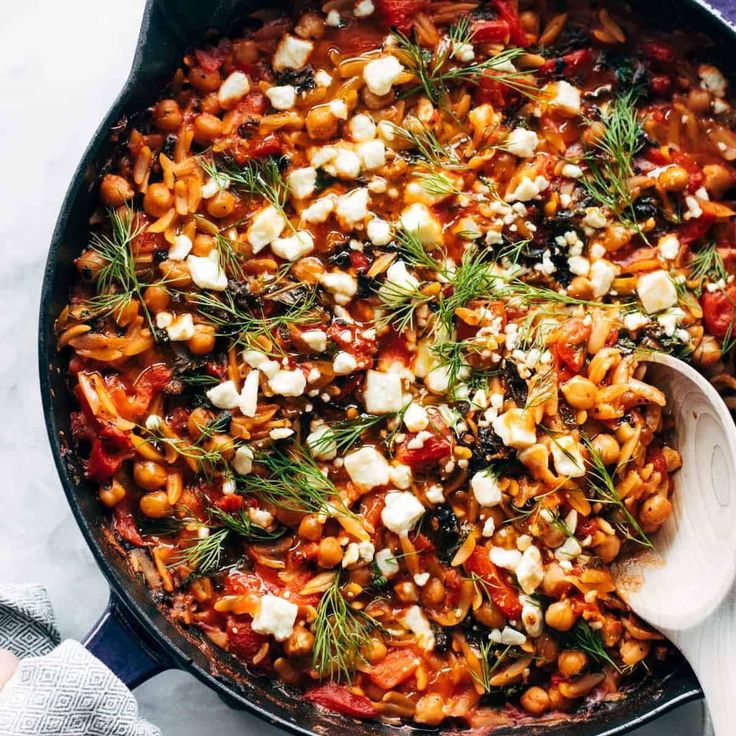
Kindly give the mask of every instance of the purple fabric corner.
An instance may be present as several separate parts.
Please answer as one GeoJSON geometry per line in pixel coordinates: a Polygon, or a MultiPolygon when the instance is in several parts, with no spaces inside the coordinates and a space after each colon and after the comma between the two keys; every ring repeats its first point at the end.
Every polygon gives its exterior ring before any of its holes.
{"type": "Polygon", "coordinates": [[[729,20],[736,23],[736,0],[709,0],[703,4],[705,4],[718,10],[729,20]]]}

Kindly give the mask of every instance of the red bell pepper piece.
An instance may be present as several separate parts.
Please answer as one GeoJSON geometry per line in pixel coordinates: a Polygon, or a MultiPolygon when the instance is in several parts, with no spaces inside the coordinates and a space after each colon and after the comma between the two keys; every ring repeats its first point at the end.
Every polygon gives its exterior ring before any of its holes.
{"type": "Polygon", "coordinates": [[[410,649],[394,649],[381,662],[373,667],[369,675],[372,682],[386,690],[391,690],[412,676],[420,664],[420,660],[410,649]]]}
{"type": "Polygon", "coordinates": [[[376,0],[375,3],[379,18],[386,27],[394,28],[403,33],[407,33],[414,24],[415,16],[425,8],[427,4],[427,0],[376,0]]]}
{"type": "Polygon", "coordinates": [[[489,594],[493,602],[508,619],[520,619],[522,608],[517,591],[510,585],[490,558],[488,549],[484,547],[477,547],[465,564],[467,571],[476,573],[487,585],[489,594]]]}
{"type": "Polygon", "coordinates": [[[110,424],[96,430],[95,437],[92,441],[92,449],[87,464],[87,475],[90,479],[100,483],[106,483],[120,467],[125,459],[133,457],[133,446],[126,433],[110,424]]]}
{"type": "Polygon", "coordinates": [[[496,9],[501,19],[508,23],[511,42],[520,46],[526,46],[528,42],[525,33],[522,28],[519,16],[518,7],[518,0],[493,0],[493,5],[496,9]]]}
{"type": "Polygon", "coordinates": [[[736,287],[730,287],[728,290],[704,291],[700,299],[703,312],[703,322],[706,332],[715,337],[722,340],[733,332],[736,321],[736,287]]]}
{"type": "Polygon", "coordinates": [[[345,687],[332,683],[326,683],[310,690],[303,697],[308,701],[334,712],[360,719],[369,719],[378,716],[378,711],[367,697],[353,693],[345,687]]]}
{"type": "Polygon", "coordinates": [[[490,20],[480,20],[473,23],[472,27],[473,41],[480,43],[506,43],[510,37],[510,29],[509,24],[506,20],[500,19],[494,19],[490,20]]]}

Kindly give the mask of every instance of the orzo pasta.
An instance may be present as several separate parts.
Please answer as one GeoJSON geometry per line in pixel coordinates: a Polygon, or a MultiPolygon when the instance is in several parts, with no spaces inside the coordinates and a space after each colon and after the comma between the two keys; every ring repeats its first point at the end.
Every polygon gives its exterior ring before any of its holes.
{"type": "Polygon", "coordinates": [[[619,697],[623,686],[670,653],[661,636],[640,622],[618,596],[608,566],[628,547],[643,547],[671,513],[672,476],[681,460],[669,443],[665,395],[648,383],[642,355],[660,349],[691,360],[731,391],[734,308],[734,118],[724,74],[699,56],[700,40],[682,32],[658,33],[615,5],[599,11],[585,2],[378,0],[340,0],[285,16],[259,11],[234,38],[212,38],[184,58],[162,99],[117,128],[118,145],[99,184],[100,201],[67,306],[58,319],[59,348],[69,351],[69,381],[80,405],[72,420],[73,440],[131,562],[172,617],[259,671],[303,690],[313,703],[351,716],[438,725],[446,720],[480,726],[556,715],[619,697]]]}

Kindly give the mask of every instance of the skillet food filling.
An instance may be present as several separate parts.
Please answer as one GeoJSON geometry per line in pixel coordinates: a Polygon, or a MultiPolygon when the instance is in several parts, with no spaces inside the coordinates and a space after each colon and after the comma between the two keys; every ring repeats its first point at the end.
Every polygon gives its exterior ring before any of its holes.
{"type": "Polygon", "coordinates": [[[89,244],[77,259],[78,276],[57,326],[79,410],[71,416],[72,443],[110,516],[115,538],[168,614],[258,672],[305,691],[307,701],[350,716],[429,724],[503,725],[534,717],[553,719],[618,699],[670,654],[662,637],[638,620],[618,595],[609,567],[625,550],[652,547],[651,537],[671,513],[672,476],[680,465],[662,392],[647,382],[643,357],[658,350],[688,359],[729,388],[734,316],[734,119],[726,80],[693,33],[656,34],[622,11],[592,10],[585,3],[439,2],[420,0],[340,0],[289,16],[257,12],[234,39],[216,37],[186,56],[161,100],[113,130],[114,151],[101,177],[89,244]]]}

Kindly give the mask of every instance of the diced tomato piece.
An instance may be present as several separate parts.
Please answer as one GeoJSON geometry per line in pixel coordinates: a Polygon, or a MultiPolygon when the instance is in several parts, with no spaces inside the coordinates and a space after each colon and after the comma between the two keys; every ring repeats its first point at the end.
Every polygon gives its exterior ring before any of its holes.
{"type": "Polygon", "coordinates": [[[540,74],[546,75],[555,73],[566,76],[571,76],[583,70],[586,66],[590,66],[593,61],[593,54],[592,49],[587,48],[574,51],[561,57],[547,60],[539,69],[540,74]]]}
{"type": "Polygon", "coordinates": [[[598,518],[581,517],[578,522],[576,530],[582,539],[589,535],[593,535],[599,528],[598,518]]]}
{"type": "Polygon", "coordinates": [[[138,527],[130,506],[130,499],[126,496],[123,500],[116,505],[113,510],[113,529],[118,535],[131,544],[135,546],[144,546],[145,543],[138,530],[138,527]]]}
{"type": "Polygon", "coordinates": [[[508,583],[496,566],[491,560],[489,554],[489,549],[485,547],[477,547],[464,565],[469,572],[473,572],[482,578],[487,585],[491,600],[508,619],[517,619],[521,616],[522,608],[517,591],[508,583]]]}
{"type": "Polygon", "coordinates": [[[733,333],[736,316],[736,287],[730,287],[727,291],[721,290],[712,292],[705,290],[700,300],[703,311],[703,323],[706,331],[711,335],[721,340],[733,333]]]}
{"type": "Polygon", "coordinates": [[[379,18],[385,26],[396,29],[404,33],[408,32],[414,24],[415,19],[417,14],[423,10],[427,5],[427,0],[375,0],[375,4],[379,18]]]}
{"type": "Polygon", "coordinates": [[[120,467],[125,459],[133,457],[133,447],[127,433],[113,426],[109,425],[97,430],[96,435],[92,442],[92,447],[86,470],[87,475],[90,479],[100,483],[106,483],[120,467]]]}
{"type": "Polygon", "coordinates": [[[370,259],[363,253],[356,251],[350,251],[350,259],[352,268],[357,272],[361,272],[367,270],[370,265],[370,259]]]}
{"type": "MultiPolygon", "coordinates": [[[[238,104],[238,109],[250,115],[256,115],[260,116],[265,114],[269,106],[268,98],[258,89],[247,94],[243,98],[238,104]]],[[[271,155],[282,152],[280,143],[277,151],[266,153],[256,153],[258,146],[254,144],[250,147],[254,155],[271,155]]],[[[275,136],[270,135],[263,138],[258,137],[258,140],[263,141],[271,139],[277,140],[275,136]]],[[[250,140],[256,142],[256,138],[250,140]]]]}
{"type": "Polygon", "coordinates": [[[131,244],[132,251],[134,255],[149,254],[169,248],[163,233],[154,233],[146,230],[137,234],[131,244]]]}
{"type": "Polygon", "coordinates": [[[405,441],[397,448],[396,457],[400,462],[409,466],[415,471],[428,470],[432,467],[448,459],[451,455],[454,444],[454,438],[451,430],[437,412],[430,409],[430,425],[426,431],[431,432],[431,436],[425,439],[421,447],[409,447],[418,434],[408,432],[405,441]]]}
{"type": "Polygon", "coordinates": [[[575,372],[579,372],[583,366],[587,352],[587,344],[592,328],[581,319],[575,318],[569,320],[562,325],[558,331],[555,343],[555,352],[558,359],[558,367],[564,365],[575,372]]]}
{"type": "Polygon", "coordinates": [[[163,363],[157,363],[147,368],[139,375],[134,384],[135,400],[141,412],[145,411],[153,398],[157,394],[171,381],[172,370],[163,363]]]}
{"type": "Polygon", "coordinates": [[[654,74],[650,76],[649,87],[653,93],[659,96],[666,97],[672,92],[672,80],[670,76],[663,74],[654,74]]]}
{"type": "Polygon", "coordinates": [[[702,186],[705,180],[702,168],[698,162],[691,156],[680,151],[672,151],[672,159],[674,163],[686,169],[689,175],[689,179],[687,191],[691,193],[695,192],[702,186]]]}
{"type": "Polygon", "coordinates": [[[215,46],[210,46],[204,49],[199,49],[195,50],[194,54],[200,67],[207,72],[213,72],[219,70],[230,51],[231,43],[228,39],[224,39],[215,46]]]}
{"type": "Polygon", "coordinates": [[[330,37],[330,41],[334,42],[335,47],[339,48],[342,54],[358,54],[381,46],[385,37],[385,31],[374,26],[369,26],[362,23],[354,24],[335,30],[330,37]]]}
{"type": "Polygon", "coordinates": [[[661,446],[653,444],[647,448],[646,459],[646,463],[650,463],[654,466],[654,470],[660,474],[662,478],[666,478],[668,474],[667,467],[667,463],[661,446]]]}
{"type": "Polygon", "coordinates": [[[340,713],[347,716],[362,719],[369,719],[378,716],[378,711],[367,697],[353,693],[346,688],[335,683],[326,683],[310,690],[304,694],[304,698],[308,701],[334,712],[340,713]]]}
{"type": "Polygon", "coordinates": [[[72,412],[70,415],[70,429],[73,439],[78,442],[81,441],[92,441],[94,434],[85,416],[82,412],[72,412]]]}
{"type": "Polygon", "coordinates": [[[472,24],[473,42],[484,43],[505,43],[509,40],[510,34],[510,30],[509,23],[505,20],[499,18],[494,20],[479,20],[472,24]]]}
{"type": "Polygon", "coordinates": [[[641,49],[642,53],[647,59],[665,64],[670,64],[674,62],[676,56],[674,47],[667,43],[659,41],[650,41],[642,44],[641,49]]]}
{"type": "Polygon", "coordinates": [[[476,104],[491,104],[494,108],[505,110],[521,97],[519,93],[496,79],[491,71],[489,71],[479,76],[474,96],[476,104]]]}
{"type": "Polygon", "coordinates": [[[264,643],[268,640],[266,636],[253,631],[250,620],[243,616],[232,616],[228,621],[227,629],[228,637],[228,650],[236,656],[244,660],[249,661],[256,655],[264,643]]]}
{"type": "Polygon", "coordinates": [[[224,495],[213,502],[215,506],[225,512],[230,513],[240,510],[243,506],[243,497],[236,494],[231,494],[227,495],[224,495]]]}
{"type": "Polygon", "coordinates": [[[696,241],[704,237],[709,232],[715,221],[715,217],[711,214],[704,213],[699,218],[690,220],[679,229],[678,234],[678,238],[681,244],[685,246],[691,245],[696,241]]]}
{"type": "Polygon", "coordinates": [[[346,323],[339,321],[334,321],[327,330],[328,337],[337,343],[341,350],[349,353],[355,357],[359,369],[363,370],[372,366],[377,349],[376,339],[365,335],[365,331],[356,322],[346,323]]]}
{"type": "Polygon", "coordinates": [[[190,410],[184,407],[175,407],[168,416],[168,423],[173,430],[178,434],[182,434],[185,430],[190,414],[190,410]]]}
{"type": "Polygon", "coordinates": [[[410,649],[394,649],[381,662],[373,667],[369,674],[371,681],[383,689],[391,690],[412,676],[420,664],[420,660],[410,649]]]}
{"type": "Polygon", "coordinates": [[[519,16],[518,7],[518,0],[493,0],[492,4],[496,9],[501,19],[508,23],[511,42],[520,46],[527,46],[527,41],[526,35],[522,28],[519,16]]]}

